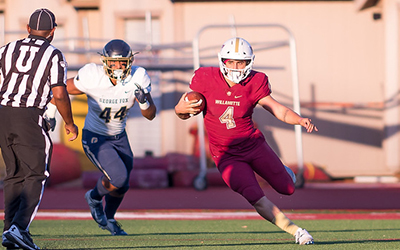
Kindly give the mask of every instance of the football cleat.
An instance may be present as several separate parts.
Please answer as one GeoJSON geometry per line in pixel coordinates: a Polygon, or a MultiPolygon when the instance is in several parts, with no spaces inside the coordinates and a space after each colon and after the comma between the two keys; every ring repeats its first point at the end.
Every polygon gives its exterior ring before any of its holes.
{"type": "Polygon", "coordinates": [[[107,225],[105,227],[101,227],[102,229],[110,231],[111,235],[115,236],[119,235],[120,236],[128,235],[127,234],[121,227],[121,224],[119,223],[114,219],[108,219],[107,221],[107,225]]]}
{"type": "Polygon", "coordinates": [[[102,200],[98,201],[91,198],[90,194],[92,190],[90,190],[86,192],[85,197],[86,200],[89,206],[93,219],[98,223],[99,227],[106,227],[107,225],[107,221],[103,208],[102,200]]]}
{"type": "Polygon", "coordinates": [[[292,179],[293,183],[296,183],[296,176],[292,170],[288,167],[284,165],[285,168],[288,173],[292,179]]]}
{"type": "MultiPolygon", "coordinates": [[[[34,244],[32,239],[28,231],[20,230],[16,225],[12,225],[9,230],[3,233],[4,237],[10,242],[25,250],[35,250],[40,249],[39,247],[34,244]]],[[[3,239],[3,243],[4,245],[4,241],[3,239]]]]}
{"type": "Polygon", "coordinates": [[[5,237],[4,233],[8,232],[6,231],[5,231],[2,236],[2,244],[5,248],[6,247],[7,250],[15,249],[19,249],[19,246],[13,242],[9,240],[5,237]]]}
{"type": "Polygon", "coordinates": [[[312,236],[310,235],[306,229],[299,228],[296,232],[295,235],[295,243],[298,243],[300,245],[307,245],[314,244],[314,240],[312,236]]]}

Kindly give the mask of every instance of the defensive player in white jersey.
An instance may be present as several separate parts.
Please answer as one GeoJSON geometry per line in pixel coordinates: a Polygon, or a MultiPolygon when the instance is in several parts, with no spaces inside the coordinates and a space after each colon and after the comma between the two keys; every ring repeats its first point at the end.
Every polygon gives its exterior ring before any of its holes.
{"type": "Polygon", "coordinates": [[[128,189],[130,173],[133,167],[133,156],[125,130],[128,111],[137,101],[140,108],[142,115],[149,120],[155,119],[156,109],[150,94],[151,88],[150,78],[144,68],[132,65],[134,55],[129,45],[121,40],[112,40],[106,44],[101,55],[103,66],[90,63],[82,67],[75,77],[67,80],[67,91],[73,95],[86,94],[88,102],[88,111],[82,133],[82,145],[87,156],[103,174],[93,189],[88,191],[85,196],[90,208],[93,219],[97,222],[100,228],[110,231],[112,235],[128,235],[116,220],[114,216],[128,189]],[[102,200],[104,196],[105,202],[104,210],[102,200]]]}

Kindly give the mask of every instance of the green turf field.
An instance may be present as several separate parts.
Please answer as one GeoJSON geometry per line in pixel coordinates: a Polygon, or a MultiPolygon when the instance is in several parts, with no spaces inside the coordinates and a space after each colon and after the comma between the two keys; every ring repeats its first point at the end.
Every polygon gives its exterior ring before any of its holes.
{"type": "Polygon", "coordinates": [[[30,229],[35,243],[42,249],[147,249],[271,249],[302,249],[306,248],[317,249],[350,249],[354,250],[361,249],[400,249],[400,220],[296,220],[295,223],[307,229],[315,239],[315,244],[311,246],[300,246],[295,244],[292,236],[283,232],[276,227],[262,220],[120,220],[124,230],[130,235],[126,236],[109,236],[108,232],[98,228],[95,222],[90,220],[35,220],[31,225],[30,229]]]}

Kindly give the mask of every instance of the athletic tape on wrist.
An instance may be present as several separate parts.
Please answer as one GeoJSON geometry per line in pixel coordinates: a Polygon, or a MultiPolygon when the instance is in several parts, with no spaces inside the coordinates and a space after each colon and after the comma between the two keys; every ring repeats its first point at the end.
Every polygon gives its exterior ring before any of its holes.
{"type": "Polygon", "coordinates": [[[141,110],[147,110],[150,106],[150,104],[147,100],[146,102],[142,104],[143,103],[139,103],[139,106],[141,110]]]}

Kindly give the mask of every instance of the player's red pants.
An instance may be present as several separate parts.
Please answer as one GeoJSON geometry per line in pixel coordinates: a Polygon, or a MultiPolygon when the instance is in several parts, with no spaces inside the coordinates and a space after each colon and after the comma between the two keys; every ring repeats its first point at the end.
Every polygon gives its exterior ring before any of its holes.
{"type": "Polygon", "coordinates": [[[290,195],[294,193],[295,187],[293,182],[279,158],[266,142],[264,138],[258,138],[253,141],[251,147],[242,151],[238,151],[234,155],[220,151],[215,150],[215,146],[212,151],[216,165],[220,172],[225,183],[234,191],[240,193],[243,197],[247,199],[249,203],[253,205],[265,195],[257,180],[254,172],[264,179],[280,194],[290,195]]]}

